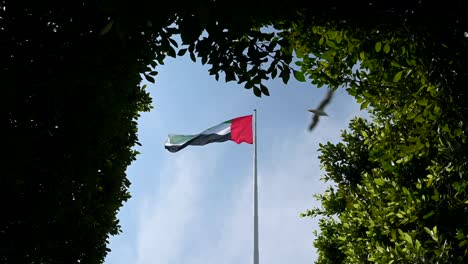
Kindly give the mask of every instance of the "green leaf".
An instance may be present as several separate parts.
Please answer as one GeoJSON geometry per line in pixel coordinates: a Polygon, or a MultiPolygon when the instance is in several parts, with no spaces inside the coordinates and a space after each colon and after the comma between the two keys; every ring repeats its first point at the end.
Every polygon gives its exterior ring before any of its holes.
{"type": "Polygon", "coordinates": [[[151,82],[152,83],[156,82],[155,81],[155,79],[151,76],[144,74],[145,77],[147,81],[151,82]]]}
{"type": "Polygon", "coordinates": [[[434,176],[430,174],[431,175],[428,175],[429,180],[428,181],[426,185],[427,188],[431,186],[433,181],[434,181],[435,177],[434,176]]]}
{"type": "Polygon", "coordinates": [[[397,82],[401,79],[403,72],[403,71],[398,72],[395,76],[394,75],[393,82],[397,82]]]}
{"type": "Polygon", "coordinates": [[[424,98],[420,99],[416,102],[420,105],[423,106],[427,106],[428,102],[428,99],[424,98]]]}
{"type": "Polygon", "coordinates": [[[277,68],[274,68],[271,73],[272,80],[273,79],[276,77],[277,73],[277,68]]]}
{"type": "Polygon", "coordinates": [[[167,51],[167,55],[171,57],[176,58],[176,54],[175,50],[171,47],[169,47],[167,51]]]}
{"type": "Polygon", "coordinates": [[[225,74],[225,81],[227,82],[231,81],[235,81],[236,79],[234,72],[230,71],[226,71],[225,74]]]}
{"type": "Polygon", "coordinates": [[[423,216],[423,219],[426,219],[432,216],[433,214],[434,216],[434,212],[432,211],[428,213],[423,216]]]}
{"type": "Polygon", "coordinates": [[[196,62],[196,58],[194,53],[191,52],[190,55],[191,60],[194,62],[196,62]]]}
{"type": "Polygon", "coordinates": [[[414,122],[415,121],[419,123],[421,123],[425,121],[425,119],[421,116],[417,116],[414,118],[414,122]]]}
{"type": "Polygon", "coordinates": [[[319,45],[322,45],[323,44],[325,40],[323,36],[322,36],[319,41],[319,45]]]}
{"type": "Polygon", "coordinates": [[[373,97],[372,94],[371,95],[368,91],[364,90],[362,92],[365,98],[369,99],[373,97]]]}
{"type": "Polygon", "coordinates": [[[262,94],[260,89],[256,86],[253,87],[253,91],[255,95],[255,96],[260,97],[261,97],[261,93],[262,94]]]}
{"type": "Polygon", "coordinates": [[[415,118],[417,114],[416,112],[411,112],[413,113],[409,113],[406,118],[407,120],[411,120],[415,118]]]}
{"type": "Polygon", "coordinates": [[[391,65],[398,68],[401,68],[401,66],[398,62],[394,61],[391,61],[391,65]]]}
{"type": "Polygon", "coordinates": [[[290,71],[288,67],[284,67],[281,71],[280,76],[282,79],[284,84],[287,84],[289,80],[290,76],[290,71]]]}
{"type": "Polygon", "coordinates": [[[407,57],[406,61],[409,66],[416,66],[416,60],[412,59],[408,59],[407,57]]]}
{"type": "Polygon", "coordinates": [[[365,55],[364,51],[361,51],[360,54],[360,59],[363,61],[365,59],[365,55]]]}
{"type": "Polygon", "coordinates": [[[343,38],[343,32],[338,32],[337,36],[336,37],[336,41],[338,44],[341,43],[341,42],[343,38]]]}
{"type": "Polygon", "coordinates": [[[296,80],[300,82],[305,82],[305,80],[306,82],[305,77],[303,73],[299,71],[293,70],[294,76],[296,80]]]}
{"type": "Polygon", "coordinates": [[[208,57],[207,56],[203,56],[201,60],[202,65],[205,65],[208,59],[208,57]]]}
{"type": "Polygon", "coordinates": [[[107,24],[106,25],[102,30],[101,30],[99,34],[102,35],[106,34],[107,33],[111,30],[112,26],[113,26],[114,20],[112,20],[107,24]]]}
{"type": "Polygon", "coordinates": [[[384,47],[384,52],[388,54],[390,51],[390,46],[387,42],[384,47]]]}
{"type": "Polygon", "coordinates": [[[432,232],[428,227],[424,227],[424,229],[426,232],[427,233],[432,236],[432,232]]]}
{"type": "Polygon", "coordinates": [[[380,52],[380,51],[382,47],[382,43],[381,42],[377,42],[375,45],[375,50],[376,52],[380,52]]]}
{"type": "MultiPolygon", "coordinates": [[[[332,50],[328,50],[330,51],[323,52],[323,53],[319,55],[319,57],[324,59],[329,62],[333,61],[334,59],[335,54],[336,56],[336,51],[332,50]]],[[[325,63],[323,62],[322,62],[320,63],[325,63]]]]}
{"type": "Polygon", "coordinates": [[[330,40],[327,40],[326,43],[326,45],[333,49],[337,50],[340,48],[335,44],[336,43],[330,40]]]}
{"type": "Polygon", "coordinates": [[[403,235],[403,239],[409,243],[409,244],[413,244],[412,238],[411,237],[408,233],[404,233],[403,235]]]}
{"type": "Polygon", "coordinates": [[[383,179],[379,178],[375,178],[377,179],[374,179],[375,184],[379,185],[380,186],[384,185],[384,183],[383,179]]]}
{"type": "Polygon", "coordinates": [[[179,56],[183,56],[187,51],[186,47],[185,49],[180,49],[177,54],[179,56]]]}
{"type": "Polygon", "coordinates": [[[363,102],[360,107],[361,110],[366,109],[370,103],[371,102],[367,100],[363,102]]]}
{"type": "Polygon", "coordinates": [[[177,42],[173,39],[172,38],[168,38],[170,42],[173,46],[177,48],[178,46],[177,42]]]}
{"type": "Polygon", "coordinates": [[[433,230],[430,229],[426,227],[424,227],[424,230],[427,231],[425,232],[429,234],[434,241],[438,242],[437,229],[437,228],[438,227],[434,226],[433,230]]]}
{"type": "Polygon", "coordinates": [[[262,84],[260,84],[261,92],[267,96],[270,96],[268,88],[262,84]]]}

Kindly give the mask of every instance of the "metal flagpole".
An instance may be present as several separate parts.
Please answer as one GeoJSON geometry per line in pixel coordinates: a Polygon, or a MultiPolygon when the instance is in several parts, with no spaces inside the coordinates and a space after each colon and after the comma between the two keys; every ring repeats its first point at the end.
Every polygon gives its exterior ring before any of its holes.
{"type": "Polygon", "coordinates": [[[253,263],[255,264],[259,264],[259,260],[258,239],[258,205],[257,182],[257,125],[256,127],[257,119],[257,112],[255,108],[254,110],[254,130],[253,128],[254,135],[253,133],[254,139],[254,157],[253,155],[254,161],[253,169],[254,179],[253,185],[254,191],[253,189],[254,197],[254,240],[253,263]]]}

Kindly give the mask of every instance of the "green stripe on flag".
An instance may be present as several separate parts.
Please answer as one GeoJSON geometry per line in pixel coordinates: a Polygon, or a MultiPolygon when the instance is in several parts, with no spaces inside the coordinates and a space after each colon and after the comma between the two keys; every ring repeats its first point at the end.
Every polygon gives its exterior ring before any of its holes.
{"type": "Polygon", "coordinates": [[[181,144],[190,140],[194,138],[197,135],[170,135],[169,138],[171,139],[168,141],[172,144],[181,144]]]}

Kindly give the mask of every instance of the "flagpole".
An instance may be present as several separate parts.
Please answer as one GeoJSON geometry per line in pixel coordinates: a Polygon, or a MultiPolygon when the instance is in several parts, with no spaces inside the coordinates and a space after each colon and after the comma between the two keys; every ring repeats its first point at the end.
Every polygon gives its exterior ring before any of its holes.
{"type": "Polygon", "coordinates": [[[254,180],[253,185],[254,191],[253,189],[254,195],[254,241],[253,262],[255,264],[259,264],[259,260],[258,237],[258,205],[257,182],[257,123],[257,111],[258,110],[254,109],[254,153],[253,157],[254,159],[253,172],[254,180]]]}

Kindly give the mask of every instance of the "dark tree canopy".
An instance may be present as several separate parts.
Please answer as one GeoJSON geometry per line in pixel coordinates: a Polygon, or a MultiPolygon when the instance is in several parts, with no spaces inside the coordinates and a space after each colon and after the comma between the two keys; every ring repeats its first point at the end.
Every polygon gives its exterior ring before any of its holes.
{"type": "MultiPolygon", "coordinates": [[[[125,1],[11,1],[1,0],[0,5],[0,78],[4,92],[1,105],[1,117],[6,153],[2,163],[4,172],[0,180],[0,199],[5,203],[0,224],[0,263],[102,263],[106,254],[108,238],[120,232],[116,212],[130,196],[127,189],[130,183],[126,177],[126,168],[135,159],[137,152],[131,148],[137,144],[137,120],[140,111],[149,111],[151,100],[141,83],[143,78],[152,82],[157,74],[153,67],[163,64],[165,56],[175,57],[177,43],[171,38],[180,33],[184,43],[191,44],[190,53],[197,49],[197,57],[210,50],[202,40],[198,40],[204,29],[215,35],[223,30],[214,21],[219,21],[232,28],[231,39],[238,38],[255,24],[249,17],[261,8],[248,9],[253,13],[242,12],[241,3],[228,11],[213,1],[175,3],[163,6],[155,1],[140,1],[130,4],[125,1]],[[210,11],[213,16],[203,15],[210,11]]],[[[265,9],[264,19],[280,15],[265,9]]],[[[222,49],[226,49],[229,42],[222,42],[222,49]]]]}
{"type": "MultiPolygon", "coordinates": [[[[155,69],[164,63],[164,58],[186,55],[211,67],[209,74],[242,84],[257,96],[269,95],[269,90],[262,82],[270,78],[281,78],[287,84],[291,74],[300,81],[311,79],[314,84],[328,86],[332,88],[345,87],[365,105],[377,110],[376,117],[384,119],[399,114],[391,109],[404,109],[405,119],[414,108],[423,112],[420,130],[411,130],[425,146],[440,138],[448,156],[462,162],[466,148],[454,142],[464,139],[466,123],[466,107],[466,39],[462,35],[467,31],[465,16],[467,8],[463,1],[444,1],[444,6],[435,5],[430,1],[387,1],[381,4],[370,1],[320,1],[311,8],[298,5],[299,1],[290,1],[285,5],[275,5],[266,1],[249,1],[225,2],[210,0],[159,3],[155,1],[26,1],[0,0],[0,78],[4,92],[0,109],[6,155],[2,162],[4,173],[0,180],[0,198],[5,204],[0,224],[0,263],[101,263],[106,255],[108,237],[120,232],[116,212],[130,196],[127,189],[130,183],[126,177],[126,169],[138,153],[131,148],[138,143],[136,121],[141,111],[149,111],[151,100],[141,83],[143,78],[154,83],[157,73],[155,69]],[[414,104],[410,95],[422,87],[424,101],[414,104]],[[427,135],[420,131],[448,129],[447,135],[427,135]],[[294,52],[300,58],[298,65],[291,65],[294,52]],[[439,109],[432,124],[427,123],[435,109],[439,109]],[[183,45],[174,41],[175,36],[180,36],[183,45]],[[355,66],[360,64],[363,70],[355,73],[355,66]],[[401,79],[406,85],[393,85],[401,79]]],[[[360,156],[351,176],[343,178],[346,184],[359,185],[361,168],[372,169],[378,160],[367,161],[360,156]]],[[[391,155],[381,159],[391,163],[391,155]]]]}
{"type": "Polygon", "coordinates": [[[0,262],[5,263],[100,263],[106,253],[106,243],[109,236],[119,233],[116,212],[129,195],[127,191],[129,184],[125,174],[126,167],[135,159],[135,152],[131,148],[137,143],[136,120],[139,111],[149,110],[150,97],[139,84],[141,79],[137,73],[143,72],[150,59],[143,54],[151,52],[150,39],[133,32],[132,38],[120,39],[115,35],[100,36],[97,31],[106,25],[106,18],[96,12],[96,8],[90,4],[63,1],[62,5],[40,1],[23,6],[17,1],[2,1],[0,34],[1,44],[1,80],[4,93],[2,97],[1,112],[6,157],[3,161],[3,175],[0,181],[2,189],[0,198],[5,205],[0,224],[0,262]]]}

